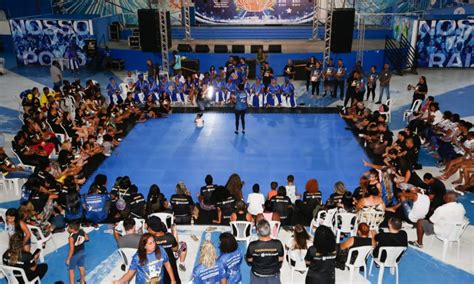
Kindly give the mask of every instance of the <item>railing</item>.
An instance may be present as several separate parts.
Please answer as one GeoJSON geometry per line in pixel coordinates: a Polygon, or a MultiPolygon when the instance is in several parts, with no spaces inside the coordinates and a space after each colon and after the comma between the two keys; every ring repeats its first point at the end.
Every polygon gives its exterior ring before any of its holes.
{"type": "Polygon", "coordinates": [[[402,34],[400,41],[399,42],[387,36],[385,42],[384,56],[386,57],[395,68],[395,73],[402,75],[405,73],[409,72],[417,74],[416,70],[417,66],[417,54],[415,49],[402,34]]]}

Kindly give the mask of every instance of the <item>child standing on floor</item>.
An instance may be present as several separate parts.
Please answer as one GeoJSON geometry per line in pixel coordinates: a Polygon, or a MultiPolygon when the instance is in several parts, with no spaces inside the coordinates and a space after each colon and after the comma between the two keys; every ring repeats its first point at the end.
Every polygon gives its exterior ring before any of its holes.
{"type": "Polygon", "coordinates": [[[85,242],[89,240],[89,236],[80,228],[80,224],[78,222],[74,222],[69,224],[68,231],[70,235],[68,239],[69,246],[69,250],[68,255],[66,261],[66,265],[68,265],[69,273],[69,280],[70,284],[76,283],[75,278],[75,270],[78,266],[80,273],[80,283],[85,283],[85,274],[86,276],[85,267],[85,242]]]}

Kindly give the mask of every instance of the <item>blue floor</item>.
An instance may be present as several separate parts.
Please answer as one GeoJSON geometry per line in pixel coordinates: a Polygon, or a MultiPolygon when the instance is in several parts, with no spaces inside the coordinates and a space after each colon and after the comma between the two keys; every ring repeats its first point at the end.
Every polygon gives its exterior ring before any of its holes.
{"type": "MultiPolygon", "coordinates": [[[[102,165],[97,172],[109,176],[109,186],[117,176],[128,175],[145,196],[151,184],[156,183],[167,197],[173,194],[178,181],[183,181],[194,195],[204,183],[204,177],[208,174],[213,175],[216,184],[224,184],[232,173],[238,173],[246,183],[243,189],[244,196],[250,193],[253,183],[259,183],[264,194],[268,191],[270,182],[275,180],[280,184],[285,183],[287,175],[294,174],[298,191],[303,192],[306,181],[310,178],[317,178],[325,199],[332,193],[334,182],[342,180],[351,191],[357,186],[359,177],[365,170],[361,160],[367,157],[354,138],[351,132],[344,129],[345,123],[337,114],[250,114],[246,116],[247,134],[234,135],[234,114],[225,114],[207,113],[204,117],[206,126],[202,129],[196,129],[193,123],[194,114],[174,114],[168,119],[153,120],[137,126],[107,160],[102,165]]],[[[88,189],[90,181],[82,189],[88,189]]]]}

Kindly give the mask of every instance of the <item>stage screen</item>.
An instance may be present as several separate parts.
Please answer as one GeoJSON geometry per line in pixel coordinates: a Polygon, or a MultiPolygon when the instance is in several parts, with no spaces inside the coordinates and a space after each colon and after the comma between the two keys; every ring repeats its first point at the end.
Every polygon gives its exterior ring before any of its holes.
{"type": "Polygon", "coordinates": [[[418,67],[442,67],[450,68],[454,67],[461,68],[470,68],[474,67],[474,60],[472,60],[472,56],[474,41],[474,19],[466,19],[462,20],[419,20],[416,48],[418,53],[418,67]]]}
{"type": "Polygon", "coordinates": [[[289,24],[299,24],[311,22],[313,13],[313,2],[306,0],[195,0],[195,14],[197,22],[208,24],[247,25],[289,24]]]}
{"type": "Polygon", "coordinates": [[[93,35],[92,24],[90,20],[68,20],[46,19],[14,19],[10,21],[12,37],[14,43],[17,60],[19,64],[27,64],[50,65],[53,58],[62,58],[66,57],[66,53],[75,53],[79,59],[80,65],[86,65],[86,54],[84,50],[85,44],[84,40],[89,38],[93,35]]]}

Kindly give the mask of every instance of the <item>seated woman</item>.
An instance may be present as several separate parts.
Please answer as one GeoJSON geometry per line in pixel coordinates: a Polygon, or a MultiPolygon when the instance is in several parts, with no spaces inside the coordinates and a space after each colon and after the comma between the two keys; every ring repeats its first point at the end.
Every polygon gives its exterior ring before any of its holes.
{"type": "MultiPolygon", "coordinates": [[[[32,254],[24,249],[23,238],[20,234],[16,233],[11,236],[9,242],[9,248],[3,255],[2,259],[4,265],[16,267],[23,269],[29,282],[38,276],[41,280],[44,277],[48,269],[48,265],[45,263],[37,264],[37,260],[39,256],[39,252],[34,254],[32,254]]],[[[21,284],[25,283],[21,276],[17,276],[15,275],[19,283],[21,284]]]]}
{"type": "Polygon", "coordinates": [[[232,234],[228,232],[224,232],[219,236],[220,244],[219,246],[221,254],[219,258],[218,257],[218,262],[221,262],[224,266],[227,276],[227,284],[237,284],[241,282],[241,265],[243,257],[242,252],[238,249],[238,244],[235,238],[232,234]]]}
{"type": "Polygon", "coordinates": [[[216,250],[211,241],[205,241],[200,249],[199,262],[194,268],[192,274],[192,279],[194,284],[215,283],[225,284],[228,282],[226,280],[227,276],[225,268],[222,262],[217,260],[217,255],[216,250]]]}
{"type": "Polygon", "coordinates": [[[113,282],[115,284],[124,284],[129,282],[136,275],[135,282],[138,283],[163,283],[164,275],[164,268],[170,277],[171,283],[175,283],[175,277],[166,252],[162,246],[157,246],[153,236],[149,233],[146,233],[141,236],[138,249],[132,258],[132,260],[129,269],[120,279],[113,282]]]}
{"type": "Polygon", "coordinates": [[[31,234],[25,222],[20,219],[18,211],[16,208],[9,208],[5,214],[6,218],[5,223],[5,230],[11,238],[15,233],[22,237],[23,246],[24,246],[23,250],[29,252],[31,247],[31,234]]]}
{"type": "Polygon", "coordinates": [[[59,201],[58,202],[65,211],[65,215],[66,219],[69,223],[73,221],[82,221],[84,208],[83,208],[81,195],[80,195],[77,184],[74,181],[74,176],[67,176],[64,182],[63,188],[60,194],[59,201]]]}
{"type": "MultiPolygon", "coordinates": [[[[347,260],[348,254],[349,249],[358,247],[367,246],[372,246],[372,239],[370,235],[370,230],[369,226],[365,223],[359,223],[357,231],[357,236],[351,237],[341,244],[340,243],[339,249],[337,254],[336,265],[339,268],[343,270],[345,269],[345,264],[347,260]]],[[[357,254],[352,254],[351,264],[356,260],[357,254]]]]}
{"type": "Polygon", "coordinates": [[[103,222],[107,219],[110,205],[109,200],[110,199],[108,194],[104,194],[100,192],[100,186],[94,183],[89,189],[88,193],[83,196],[82,202],[85,209],[85,217],[87,221],[91,222],[94,227],[99,226],[96,224],[103,222]]]}
{"type": "Polygon", "coordinates": [[[306,283],[335,283],[335,269],[336,247],[335,235],[329,227],[323,226],[319,226],[316,230],[313,245],[309,248],[305,257],[305,260],[308,267],[308,272],[306,278],[306,283]]]}
{"type": "Polygon", "coordinates": [[[230,221],[242,221],[253,222],[253,218],[251,214],[249,213],[248,213],[246,204],[242,201],[241,200],[236,202],[236,212],[232,213],[230,217],[230,221]]]}
{"type": "Polygon", "coordinates": [[[382,198],[379,194],[378,188],[374,186],[367,189],[367,194],[362,198],[356,202],[356,213],[358,217],[358,222],[370,224],[372,226],[378,226],[384,221],[385,204],[382,198]],[[373,219],[374,214],[379,213],[377,219],[373,219]]]}
{"type": "Polygon", "coordinates": [[[294,228],[294,232],[292,237],[288,241],[285,245],[285,248],[289,251],[286,255],[287,262],[292,264],[293,266],[297,259],[303,260],[309,247],[311,247],[313,243],[313,240],[306,230],[303,225],[297,224],[294,228]]]}

